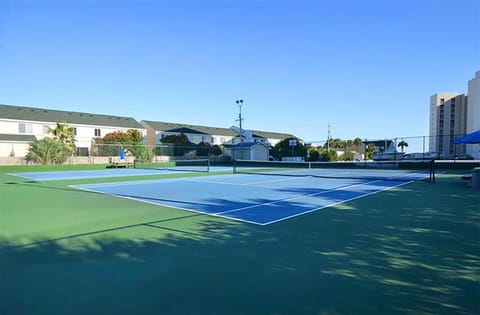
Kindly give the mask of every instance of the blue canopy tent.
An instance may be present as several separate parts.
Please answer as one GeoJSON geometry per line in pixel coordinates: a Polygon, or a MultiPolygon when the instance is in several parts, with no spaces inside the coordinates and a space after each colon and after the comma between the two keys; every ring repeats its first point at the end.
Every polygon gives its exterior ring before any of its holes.
{"type": "Polygon", "coordinates": [[[459,138],[456,139],[451,143],[456,144],[464,144],[462,143],[469,144],[475,144],[480,143],[480,130],[478,130],[476,131],[459,138]]]}
{"type": "MultiPolygon", "coordinates": [[[[480,130],[476,131],[459,138],[452,141],[452,143],[457,144],[480,144],[480,130]]],[[[476,167],[472,169],[472,174],[469,174],[462,176],[462,179],[465,179],[470,181],[470,186],[474,188],[480,188],[480,167],[476,167]]]]}

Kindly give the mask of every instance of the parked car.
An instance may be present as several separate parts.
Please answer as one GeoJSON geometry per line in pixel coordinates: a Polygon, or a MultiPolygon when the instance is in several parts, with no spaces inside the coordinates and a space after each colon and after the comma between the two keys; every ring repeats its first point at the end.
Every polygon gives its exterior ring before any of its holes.
{"type": "Polygon", "coordinates": [[[404,153],[398,152],[382,152],[384,153],[374,152],[372,158],[375,161],[383,161],[400,160],[404,158],[404,153]]]}
{"type": "Polygon", "coordinates": [[[453,159],[456,160],[472,160],[474,159],[473,156],[472,156],[468,154],[460,154],[462,155],[457,155],[453,156],[453,159]]]}
{"type": "Polygon", "coordinates": [[[443,155],[438,152],[423,152],[421,153],[410,153],[405,155],[404,158],[404,159],[409,160],[430,160],[434,159],[436,159],[434,160],[443,159],[443,155]]]}

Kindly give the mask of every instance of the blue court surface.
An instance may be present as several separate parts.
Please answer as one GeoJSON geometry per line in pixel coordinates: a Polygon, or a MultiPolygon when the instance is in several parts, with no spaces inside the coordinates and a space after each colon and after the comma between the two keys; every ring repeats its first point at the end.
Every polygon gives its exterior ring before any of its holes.
{"type": "MultiPolygon", "coordinates": [[[[7,174],[10,175],[26,178],[31,180],[40,181],[65,180],[85,179],[94,178],[123,177],[126,176],[141,176],[148,175],[171,174],[178,173],[180,174],[188,172],[183,170],[163,169],[145,169],[123,168],[112,169],[95,170],[77,171],[68,171],[46,172],[28,172],[7,174]]],[[[231,170],[231,167],[211,167],[211,171],[222,171],[231,170]]]]}
{"type": "Polygon", "coordinates": [[[203,177],[136,181],[113,183],[78,185],[70,186],[79,189],[101,193],[158,205],[171,207],[261,225],[265,225],[280,221],[344,202],[372,194],[408,183],[402,182],[375,180],[325,179],[306,177],[292,177],[237,174],[233,175],[219,175],[203,177]]]}

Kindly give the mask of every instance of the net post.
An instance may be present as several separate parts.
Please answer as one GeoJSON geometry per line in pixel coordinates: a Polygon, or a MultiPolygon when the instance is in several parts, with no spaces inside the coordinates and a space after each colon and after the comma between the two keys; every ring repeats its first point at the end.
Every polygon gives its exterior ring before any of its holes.
{"type": "Polygon", "coordinates": [[[234,174],[238,173],[236,171],[236,161],[234,158],[232,161],[233,170],[233,174],[234,174]]]}
{"type": "Polygon", "coordinates": [[[207,172],[210,172],[210,165],[211,167],[210,159],[207,159],[207,172]]]}
{"type": "Polygon", "coordinates": [[[430,181],[431,183],[435,183],[435,161],[433,158],[430,162],[430,181]]]}

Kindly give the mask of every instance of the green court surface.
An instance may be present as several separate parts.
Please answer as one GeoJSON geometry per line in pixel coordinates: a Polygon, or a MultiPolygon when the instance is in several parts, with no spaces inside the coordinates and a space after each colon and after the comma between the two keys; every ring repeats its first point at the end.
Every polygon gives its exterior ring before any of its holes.
{"type": "MultiPolygon", "coordinates": [[[[260,226],[73,189],[69,185],[113,181],[130,181],[147,177],[111,178],[37,182],[6,174],[33,169],[0,167],[0,315],[21,314],[180,314],[184,315],[247,314],[295,315],[317,314],[479,314],[480,305],[480,190],[467,187],[458,174],[438,174],[436,184],[421,182],[413,183],[266,226],[260,226]]],[[[159,175],[147,178],[163,178],[159,175]]]]}

